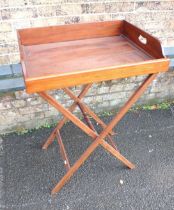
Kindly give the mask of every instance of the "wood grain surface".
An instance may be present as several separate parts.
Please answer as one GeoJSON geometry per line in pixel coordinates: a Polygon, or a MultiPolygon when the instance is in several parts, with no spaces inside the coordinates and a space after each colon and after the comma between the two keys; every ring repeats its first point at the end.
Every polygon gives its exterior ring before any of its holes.
{"type": "Polygon", "coordinates": [[[18,31],[20,35],[21,39],[21,44],[24,45],[31,45],[48,43],[57,42],[62,42],[66,41],[84,39],[100,37],[111,36],[120,35],[123,28],[123,22],[119,20],[115,20],[117,21],[110,21],[100,22],[88,23],[80,24],[62,25],[56,26],[42,27],[25,29],[21,29],[18,31]]]}
{"type": "Polygon", "coordinates": [[[26,92],[31,93],[47,90],[61,88],[77,85],[128,77],[138,75],[155,73],[167,71],[169,64],[169,60],[163,56],[161,46],[159,40],[135,26],[125,21],[109,21],[105,22],[91,23],[49,27],[26,29],[18,30],[18,37],[21,54],[21,58],[26,86],[26,92]],[[142,43],[141,39],[145,39],[146,43],[142,43]]]}

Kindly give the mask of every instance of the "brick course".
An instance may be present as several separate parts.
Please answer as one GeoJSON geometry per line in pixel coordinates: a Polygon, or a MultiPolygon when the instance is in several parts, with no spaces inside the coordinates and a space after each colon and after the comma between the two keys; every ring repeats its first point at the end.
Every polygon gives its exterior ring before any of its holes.
{"type": "MultiPolygon", "coordinates": [[[[43,125],[53,123],[60,119],[61,115],[57,113],[55,109],[47,104],[43,99],[37,96],[37,94],[28,95],[25,91],[19,91],[12,94],[6,94],[0,96],[0,133],[5,133],[17,130],[18,131],[22,131],[25,129],[29,129],[39,127],[43,125]]],[[[115,110],[122,105],[136,88],[141,83],[145,76],[141,76],[139,77],[134,77],[126,79],[116,80],[104,82],[96,84],[92,87],[90,91],[84,99],[84,102],[88,104],[96,113],[107,111],[115,110]]],[[[160,74],[157,78],[147,90],[138,102],[138,104],[157,103],[167,100],[172,100],[174,97],[174,72],[171,71],[166,74],[160,74]]],[[[68,96],[64,95],[61,90],[56,90],[49,93],[62,103],[65,107],[70,106],[72,102],[68,96]]],[[[78,95],[81,87],[76,87],[72,90],[78,95]]],[[[78,108],[75,112],[79,114],[78,108]]]]}
{"type": "MultiPolygon", "coordinates": [[[[6,64],[19,63],[19,56],[16,32],[16,29],[31,27],[65,24],[84,22],[109,20],[118,19],[125,19],[133,23],[156,36],[161,40],[163,45],[174,45],[174,1],[165,0],[161,1],[147,0],[149,1],[129,0],[124,1],[119,0],[46,0],[0,0],[0,65],[6,64]]],[[[54,109],[46,104],[44,101],[35,94],[31,95],[26,94],[25,91],[21,91],[4,95],[0,95],[0,133],[9,132],[15,130],[19,130],[38,127],[47,123],[51,123],[61,117],[54,109]]],[[[124,79],[115,81],[111,81],[97,84],[93,87],[85,99],[85,102],[89,104],[97,112],[101,112],[105,110],[111,110],[116,107],[119,107],[137,86],[144,77],[124,79]]],[[[174,95],[174,73],[170,72],[165,74],[161,74],[138,102],[140,104],[158,101],[163,101],[167,99],[173,99],[174,95]]],[[[63,94],[62,91],[52,91],[53,95],[64,104],[67,106],[68,97],[63,94]]],[[[78,87],[73,89],[77,94],[80,88],[78,87]]]]}

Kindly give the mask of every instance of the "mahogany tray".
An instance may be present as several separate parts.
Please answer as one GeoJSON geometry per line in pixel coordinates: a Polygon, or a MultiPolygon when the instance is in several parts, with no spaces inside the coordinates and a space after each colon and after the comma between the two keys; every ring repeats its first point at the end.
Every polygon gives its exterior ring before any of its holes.
{"type": "Polygon", "coordinates": [[[26,87],[26,91],[29,93],[39,92],[47,90],[62,88],[77,85],[128,77],[132,76],[164,72],[168,70],[169,60],[163,55],[161,45],[159,40],[135,26],[123,20],[118,20],[116,21],[112,21],[92,23],[78,24],[35,28],[23,29],[18,30],[18,38],[20,50],[21,60],[26,87]]]}

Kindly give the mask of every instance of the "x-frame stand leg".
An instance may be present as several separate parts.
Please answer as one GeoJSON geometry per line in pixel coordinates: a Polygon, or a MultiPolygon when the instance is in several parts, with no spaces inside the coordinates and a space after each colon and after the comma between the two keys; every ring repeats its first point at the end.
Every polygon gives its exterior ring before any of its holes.
{"type": "Polygon", "coordinates": [[[156,74],[150,74],[145,80],[142,84],[134,93],[130,98],[120,110],[113,120],[109,123],[99,135],[89,127],[80,120],[68,110],[66,109],[53,98],[44,92],[39,92],[40,96],[53,106],[67,118],[80,128],[94,140],[92,143],[81,156],[68,171],[64,176],[58,183],[54,188],[51,193],[54,194],[60,190],[70,178],[78,169],[90,155],[96,148],[100,145],[106,149],[108,151],[114,156],[126,165],[128,168],[133,169],[135,166],[103,139],[107,138],[106,137],[111,131],[114,128],[127,112],[132,105],[136,102],[156,76],[156,74]]]}
{"type": "MultiPolygon", "coordinates": [[[[47,149],[50,144],[52,144],[52,143],[54,140],[55,139],[57,130],[60,130],[68,119],[65,117],[61,119],[47,140],[44,144],[42,148],[43,149],[47,149]]],[[[81,92],[77,98],[78,98],[78,101],[76,99],[75,101],[69,108],[68,110],[71,112],[73,112],[79,104],[78,102],[85,96],[89,89],[91,88],[92,84],[87,84],[89,85],[85,85],[81,92]]],[[[93,116],[93,120],[94,118],[98,124],[101,125],[102,128],[105,128],[106,126],[106,124],[93,112],[92,112],[90,108],[86,106],[85,109],[92,118],[93,116]]],[[[111,130],[110,134],[112,135],[114,134],[111,130]]]]}
{"type": "MultiPolygon", "coordinates": [[[[101,125],[102,129],[106,127],[106,125],[91,109],[84,104],[81,100],[87,92],[92,85],[93,84],[85,85],[78,97],[74,95],[72,91],[67,88],[63,89],[67,95],[69,95],[71,99],[75,101],[69,108],[69,111],[73,112],[72,111],[77,107],[75,106],[79,106],[80,109],[88,126],[94,131],[96,132],[96,131],[89,118],[87,114],[88,114],[95,119],[97,123],[101,125]]],[[[66,168],[66,170],[69,170],[70,166],[69,160],[60,134],[60,130],[62,126],[63,126],[67,119],[65,116],[57,125],[45,143],[42,148],[45,149],[51,144],[56,137],[57,137],[58,144],[60,148],[60,152],[62,157],[64,161],[64,164],[66,168]]],[[[117,150],[117,147],[112,138],[110,134],[108,134],[108,140],[111,145],[117,150]]],[[[113,132],[109,132],[112,134],[113,136],[113,132]]]]}
{"type": "MultiPolygon", "coordinates": [[[[86,121],[88,126],[94,131],[96,132],[96,131],[90,120],[88,116],[89,115],[98,122],[100,123],[101,121],[101,125],[103,129],[107,126],[99,119],[99,118],[95,113],[91,111],[89,107],[85,105],[86,104],[82,102],[79,98],[75,96],[71,90],[67,88],[63,88],[64,92],[68,95],[69,95],[70,98],[77,102],[78,105],[84,117],[85,121],[86,121]]],[[[118,150],[116,145],[112,139],[111,135],[113,135],[113,132],[110,132],[107,136],[108,139],[110,144],[117,150],[118,150]]]]}

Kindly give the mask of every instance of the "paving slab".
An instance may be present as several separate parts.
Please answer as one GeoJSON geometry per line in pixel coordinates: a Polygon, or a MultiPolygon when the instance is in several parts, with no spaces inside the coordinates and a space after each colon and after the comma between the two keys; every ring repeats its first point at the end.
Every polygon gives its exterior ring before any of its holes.
{"type": "Polygon", "coordinates": [[[5,93],[13,91],[16,91],[23,90],[25,86],[23,78],[22,77],[20,78],[15,78],[5,79],[0,81],[0,93],[5,93]]]}
{"type": "Polygon", "coordinates": [[[12,70],[10,65],[3,65],[1,66],[0,67],[0,79],[3,79],[7,77],[11,77],[12,75],[12,70]]]}
{"type": "MultiPolygon", "coordinates": [[[[142,209],[149,210],[160,210],[158,209],[170,210],[174,210],[174,119],[171,110],[157,110],[153,111],[143,111],[129,112],[114,130],[117,134],[114,139],[123,155],[136,164],[135,170],[129,170],[113,157],[100,147],[96,150],[79,170],[56,196],[52,197],[49,195],[51,190],[65,172],[56,141],[46,152],[40,149],[47,136],[49,136],[51,129],[40,129],[21,136],[15,134],[11,134],[2,138],[0,142],[0,209],[19,210],[17,209],[32,210],[68,210],[113,210],[117,210],[121,209],[126,210],[138,210],[142,209]]],[[[92,141],[88,137],[71,123],[67,123],[61,131],[61,133],[72,164],[92,141]]],[[[103,118],[104,122],[109,122],[113,116],[103,118]]]]}
{"type": "Polygon", "coordinates": [[[22,76],[22,67],[20,63],[18,64],[13,64],[11,65],[12,71],[15,76],[22,76]]]}

